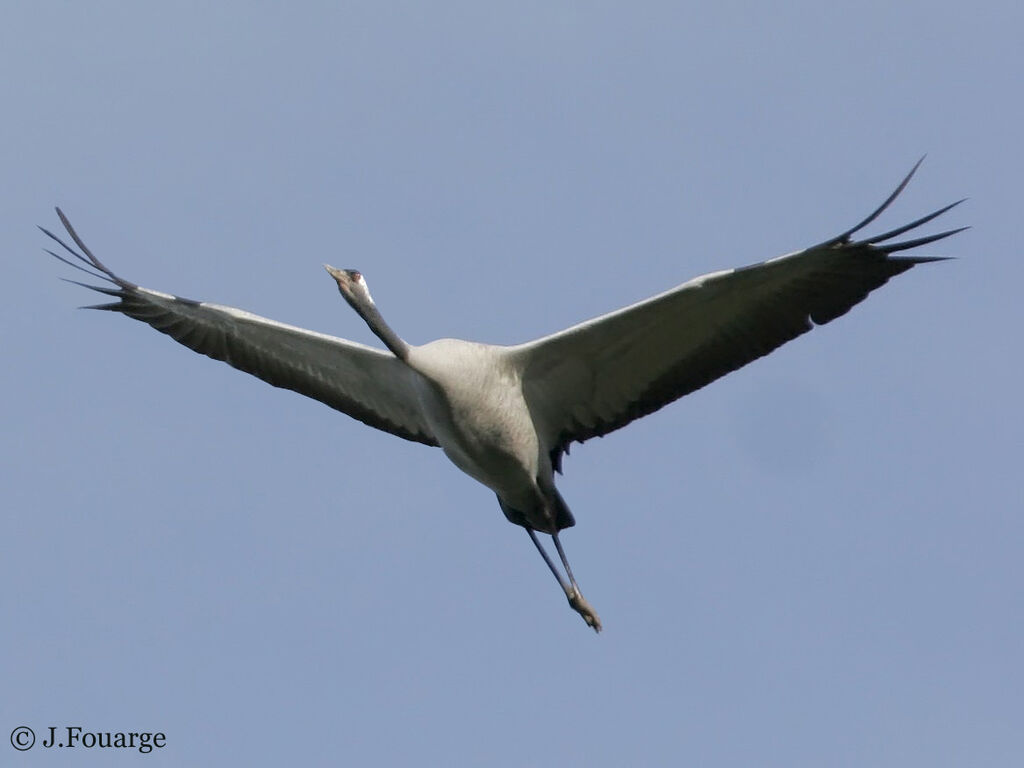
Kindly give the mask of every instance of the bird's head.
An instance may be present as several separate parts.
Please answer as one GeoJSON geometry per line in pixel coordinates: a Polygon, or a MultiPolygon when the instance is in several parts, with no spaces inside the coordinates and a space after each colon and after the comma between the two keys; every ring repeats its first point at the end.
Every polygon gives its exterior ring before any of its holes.
{"type": "Polygon", "coordinates": [[[324,266],[327,271],[337,283],[339,291],[349,304],[358,311],[374,304],[364,277],[359,271],[348,269],[338,269],[326,264],[324,266]]]}
{"type": "Polygon", "coordinates": [[[336,282],[340,292],[350,306],[360,315],[370,328],[399,359],[407,360],[409,355],[409,347],[383,320],[370,294],[366,281],[359,271],[348,269],[338,269],[325,264],[325,268],[336,282]]]}

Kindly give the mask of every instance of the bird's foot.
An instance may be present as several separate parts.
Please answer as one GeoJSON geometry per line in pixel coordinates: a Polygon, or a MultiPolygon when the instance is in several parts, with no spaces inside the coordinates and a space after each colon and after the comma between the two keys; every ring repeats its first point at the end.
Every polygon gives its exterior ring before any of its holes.
{"type": "Polygon", "coordinates": [[[571,607],[580,614],[588,626],[594,629],[598,634],[602,629],[602,625],[598,615],[577,589],[572,587],[566,590],[566,596],[571,607]]]}

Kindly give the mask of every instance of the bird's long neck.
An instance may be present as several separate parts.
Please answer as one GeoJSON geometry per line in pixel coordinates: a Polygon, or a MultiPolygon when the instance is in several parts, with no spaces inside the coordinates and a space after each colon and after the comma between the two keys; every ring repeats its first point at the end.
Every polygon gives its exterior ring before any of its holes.
{"type": "Polygon", "coordinates": [[[409,352],[409,345],[396,334],[384,320],[376,306],[372,304],[364,304],[359,306],[357,310],[372,331],[386,346],[394,354],[404,362],[408,362],[409,352]]]}

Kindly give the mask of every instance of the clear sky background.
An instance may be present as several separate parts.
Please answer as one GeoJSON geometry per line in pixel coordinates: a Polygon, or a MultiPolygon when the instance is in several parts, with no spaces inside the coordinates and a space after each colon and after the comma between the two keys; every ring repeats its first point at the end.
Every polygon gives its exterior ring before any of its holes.
{"type": "Polygon", "coordinates": [[[7,8],[0,33],[0,240],[4,254],[0,554],[0,765],[54,765],[1009,766],[1024,760],[1024,536],[1021,338],[1024,14],[1019,3],[811,3],[19,3],[7,8]],[[411,343],[449,336],[501,343],[522,342],[635,301],[708,271],[762,260],[825,239],[865,216],[925,151],[925,165],[876,233],[968,195],[945,224],[975,228],[926,251],[958,258],[902,275],[847,316],[621,432],[573,449],[559,486],[579,521],[563,538],[583,590],[606,624],[596,637],[570,609],[524,533],[503,520],[492,493],[455,470],[439,451],[403,441],[197,355],[134,320],[74,309],[98,298],[57,278],[79,276],[47,256],[37,223],[53,228],[59,203],[97,254],[130,281],[380,346],[323,273],[322,262],[363,270],[386,318],[411,343]],[[7,734],[17,726],[165,731],[168,746],[152,755],[10,749],[7,734]]]}

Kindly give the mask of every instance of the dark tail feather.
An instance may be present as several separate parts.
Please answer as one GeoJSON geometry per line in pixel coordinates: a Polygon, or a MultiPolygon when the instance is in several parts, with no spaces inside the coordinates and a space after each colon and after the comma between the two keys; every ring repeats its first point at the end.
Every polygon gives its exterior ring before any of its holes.
{"type": "Polygon", "coordinates": [[[542,507],[538,504],[537,514],[532,516],[520,510],[514,509],[503,501],[501,497],[497,496],[500,508],[509,522],[522,527],[546,533],[552,533],[575,525],[575,519],[564,500],[556,489],[552,487],[548,493],[548,497],[553,503],[552,513],[555,519],[555,531],[550,530],[550,526],[544,519],[545,515],[542,507]]]}
{"type": "Polygon", "coordinates": [[[552,489],[555,502],[556,525],[558,530],[574,526],[575,522],[574,516],[561,496],[557,489],[552,489]]]}

